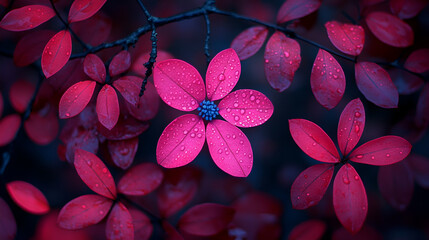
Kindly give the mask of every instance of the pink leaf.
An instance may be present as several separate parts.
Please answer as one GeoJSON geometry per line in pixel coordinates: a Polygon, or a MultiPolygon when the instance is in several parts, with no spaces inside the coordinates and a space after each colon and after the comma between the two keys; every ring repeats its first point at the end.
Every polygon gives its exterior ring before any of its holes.
{"type": "Polygon", "coordinates": [[[266,38],[269,30],[265,27],[259,26],[255,26],[257,27],[252,27],[245,30],[235,37],[231,44],[231,48],[235,50],[240,60],[244,60],[252,56],[257,53],[262,46],[266,38]]]}
{"type": "Polygon", "coordinates": [[[56,137],[58,133],[59,129],[59,124],[56,111],[53,108],[53,106],[48,106],[43,109],[36,112],[32,112],[29,117],[24,123],[24,128],[28,136],[31,140],[37,144],[42,145],[46,145],[52,142],[56,137]]]}
{"type": "Polygon", "coordinates": [[[118,90],[127,102],[135,106],[139,103],[140,99],[139,95],[141,86],[143,81],[144,80],[139,77],[133,76],[123,76],[113,82],[113,86],[118,90]]]}
{"type": "Polygon", "coordinates": [[[108,149],[111,157],[115,165],[125,170],[126,169],[133,163],[138,147],[138,138],[133,138],[129,139],[116,141],[108,141],[108,149]]]}
{"type": "Polygon", "coordinates": [[[155,87],[157,90],[162,100],[170,106],[181,111],[191,111],[197,109],[199,103],[205,99],[205,95],[204,83],[198,71],[191,65],[183,61],[176,59],[170,59],[159,62],[155,65],[153,75],[155,87]]]}
{"type": "Polygon", "coordinates": [[[360,62],[355,64],[355,76],[357,85],[359,89],[366,98],[378,106],[385,108],[397,108],[399,98],[397,89],[386,70],[385,70],[378,65],[374,63],[368,62],[360,62]]]}
{"type": "Polygon", "coordinates": [[[92,17],[83,21],[78,22],[71,24],[71,28],[76,34],[76,35],[80,37],[82,41],[92,46],[96,46],[101,44],[107,41],[107,40],[110,35],[112,27],[112,21],[107,15],[101,14],[101,10],[100,12],[92,17]]]}
{"type": "Polygon", "coordinates": [[[414,186],[414,181],[412,173],[408,165],[403,162],[399,162],[394,164],[380,167],[378,174],[378,183],[379,189],[383,197],[391,206],[400,211],[404,211],[409,204],[411,200],[413,194],[414,186]]]}
{"type": "Polygon", "coordinates": [[[420,77],[408,72],[401,69],[389,69],[389,74],[391,78],[398,90],[398,94],[406,95],[411,94],[417,91],[424,86],[424,81],[420,77]]]}
{"type": "Polygon", "coordinates": [[[164,181],[160,187],[157,192],[157,199],[160,211],[162,217],[166,218],[172,215],[181,209],[190,202],[197,192],[199,184],[202,174],[199,170],[191,166],[191,167],[172,169],[166,170],[164,181]]]}
{"type": "Polygon", "coordinates": [[[68,22],[70,23],[84,20],[89,18],[99,11],[104,4],[105,4],[106,0],[75,0],[71,6],[69,11],[68,22]]]}
{"type": "Polygon", "coordinates": [[[45,46],[48,42],[55,34],[55,32],[51,30],[41,30],[39,31],[30,33],[21,38],[17,44],[14,51],[13,58],[14,64],[20,67],[29,65],[34,62],[41,57],[43,51],[45,46]]]}
{"type": "Polygon", "coordinates": [[[292,185],[291,190],[291,197],[292,205],[294,209],[306,209],[317,204],[323,197],[329,185],[333,175],[334,169],[334,165],[330,164],[317,164],[306,169],[297,177],[292,185]]]}
{"type": "Polygon", "coordinates": [[[318,10],[321,4],[321,0],[286,0],[280,8],[277,15],[277,23],[283,23],[292,20],[296,19],[301,18],[310,14],[317,10],[318,10]]]}
{"type": "Polygon", "coordinates": [[[157,162],[162,166],[168,168],[174,168],[186,165],[195,159],[203,147],[205,140],[205,129],[203,120],[199,116],[192,114],[187,114],[179,117],[172,121],[164,130],[158,141],[156,153],[157,162]]]}
{"type": "Polygon", "coordinates": [[[112,77],[120,74],[123,73],[129,69],[131,65],[131,57],[130,53],[126,50],[124,50],[115,55],[109,65],[109,73],[112,77]]]}
{"type": "Polygon", "coordinates": [[[70,57],[72,50],[72,44],[70,32],[67,30],[62,30],[53,36],[46,45],[42,54],[41,65],[44,75],[48,78],[58,72],[66,64],[70,57]]]}
{"type": "Polygon", "coordinates": [[[359,98],[358,98],[349,102],[342,112],[339,120],[337,132],[337,137],[339,146],[341,153],[345,156],[356,146],[359,141],[365,126],[365,112],[364,107],[362,103],[359,98]]]}
{"type": "Polygon", "coordinates": [[[146,86],[146,90],[144,91],[144,95],[140,97],[138,102],[136,106],[129,104],[127,104],[127,108],[130,114],[135,118],[141,121],[146,121],[154,118],[158,112],[159,108],[160,102],[159,96],[154,86],[151,82],[147,82],[146,86]]]}
{"type": "Polygon", "coordinates": [[[429,122],[429,85],[427,82],[421,92],[417,103],[415,121],[416,125],[420,126],[427,126],[429,122]]]}
{"type": "Polygon", "coordinates": [[[119,118],[120,112],[118,98],[114,88],[106,84],[100,91],[97,98],[96,106],[96,110],[98,117],[100,123],[105,127],[110,130],[117,124],[119,118]]]}
{"type": "Polygon", "coordinates": [[[338,22],[336,21],[325,22],[325,27],[327,31],[329,39],[334,46],[342,52],[348,54],[355,56],[359,55],[363,49],[365,38],[365,34],[364,30],[361,26],[338,22]]]}
{"type": "Polygon", "coordinates": [[[407,47],[412,45],[414,41],[414,34],[412,28],[406,23],[397,17],[388,13],[382,12],[371,12],[366,18],[366,22],[369,28],[374,35],[381,41],[389,45],[396,47],[407,47]]]}
{"type": "Polygon", "coordinates": [[[295,142],[307,155],[316,160],[323,162],[332,163],[336,163],[340,161],[340,158],[337,150],[332,140],[319,126],[312,122],[304,119],[290,119],[289,122],[289,128],[292,136],[295,142]]]}
{"type": "Polygon", "coordinates": [[[326,225],[323,221],[317,220],[310,220],[303,222],[293,228],[290,233],[288,237],[288,240],[314,240],[321,239],[326,230],[326,225]]]}
{"type": "Polygon", "coordinates": [[[241,73],[241,65],[239,57],[233,49],[229,48],[222,51],[217,54],[211,61],[207,69],[206,75],[206,79],[207,97],[210,101],[218,100],[224,97],[230,93],[238,81],[241,73]]]}
{"type": "Polygon", "coordinates": [[[148,240],[150,237],[153,231],[153,226],[150,219],[144,214],[141,212],[137,210],[133,209],[129,209],[133,222],[135,239],[144,240],[148,240]]]}
{"type": "Polygon", "coordinates": [[[10,86],[9,94],[9,98],[12,106],[16,111],[20,113],[24,113],[28,107],[29,104],[32,98],[35,93],[36,88],[34,84],[34,83],[31,82],[26,80],[18,80],[13,82],[11,88],[10,86]]]}
{"type": "Polygon", "coordinates": [[[17,9],[14,9],[7,13],[0,22],[0,28],[10,31],[23,31],[27,30],[32,29],[51,19],[51,18],[55,16],[55,12],[49,7],[41,5],[28,5],[17,9]]]}
{"type": "Polygon", "coordinates": [[[263,94],[257,91],[248,89],[242,89],[234,92],[228,95],[223,99],[221,101],[218,106],[219,108],[219,114],[226,120],[236,126],[241,127],[251,127],[258,126],[264,123],[272,116],[274,109],[273,105],[269,99],[263,94]]]}
{"type": "Polygon", "coordinates": [[[422,187],[426,189],[429,189],[429,158],[428,158],[424,156],[414,154],[410,156],[409,156],[407,161],[408,165],[412,171],[415,181],[422,187]]]}
{"type": "Polygon", "coordinates": [[[343,226],[349,231],[356,234],[362,227],[366,217],[368,209],[368,205],[366,192],[363,183],[361,179],[353,167],[349,164],[346,164],[340,168],[334,180],[333,191],[333,204],[337,217],[343,226]]]}
{"type": "Polygon", "coordinates": [[[415,17],[422,10],[423,10],[428,3],[426,0],[390,0],[389,2],[391,11],[400,18],[402,19],[406,19],[415,17]]]}
{"type": "Polygon", "coordinates": [[[207,141],[210,153],[216,165],[225,172],[236,177],[247,177],[251,171],[253,163],[253,152],[249,141],[245,135],[241,130],[229,123],[221,120],[213,120],[207,124],[207,141]]]}
{"type": "Polygon", "coordinates": [[[87,76],[96,81],[103,84],[105,82],[106,74],[106,70],[105,66],[103,62],[97,55],[93,54],[88,54],[85,58],[83,63],[84,65],[84,71],[87,76]]]}
{"type": "Polygon", "coordinates": [[[59,105],[59,117],[63,119],[73,117],[77,115],[82,112],[87,105],[91,99],[97,82],[88,80],[86,81],[79,82],[67,89],[67,90],[63,95],[60,100],[59,105]]]}
{"type": "Polygon", "coordinates": [[[140,196],[146,195],[150,193],[156,189],[161,183],[163,179],[163,173],[160,168],[156,165],[152,163],[144,163],[134,167],[127,171],[125,175],[121,179],[118,184],[118,191],[122,193],[127,195],[140,196]]]}
{"type": "Polygon", "coordinates": [[[147,130],[149,126],[148,122],[142,122],[135,119],[126,115],[120,115],[120,117],[117,124],[110,130],[106,128],[101,124],[97,124],[97,131],[104,137],[109,140],[123,140],[133,138],[138,136],[142,133],[147,130]]]}
{"type": "Polygon", "coordinates": [[[113,202],[111,199],[106,198],[102,196],[96,195],[90,194],[92,195],[84,195],[74,199],[67,203],[61,210],[58,217],[58,225],[62,228],[70,230],[74,230],[83,228],[92,225],[96,224],[102,220],[108,214],[113,202]]]}
{"type": "Polygon", "coordinates": [[[112,199],[116,199],[116,190],[115,183],[109,171],[103,162],[94,154],[78,148],[75,152],[75,156],[74,165],[76,170],[80,177],[90,189],[97,193],[101,195],[112,199]]]}
{"type": "Polygon", "coordinates": [[[408,57],[405,62],[404,67],[409,70],[416,73],[423,73],[427,71],[429,71],[429,48],[423,48],[425,49],[420,49],[412,52],[408,57]]]}
{"type": "Polygon", "coordinates": [[[66,240],[90,240],[89,231],[85,230],[80,230],[70,231],[59,227],[57,223],[58,213],[59,215],[59,210],[53,210],[48,214],[44,216],[39,219],[36,226],[35,233],[30,239],[37,240],[59,240],[57,239],[66,240]]]}
{"type": "Polygon", "coordinates": [[[21,117],[17,114],[12,114],[0,119],[0,133],[1,131],[0,138],[0,147],[5,146],[11,142],[15,137],[20,127],[21,121],[21,117]]]}
{"type": "Polygon", "coordinates": [[[26,182],[20,181],[14,181],[6,184],[6,188],[9,194],[16,204],[20,206],[24,210],[30,213],[35,214],[43,214],[47,213],[50,209],[49,204],[46,198],[41,191],[34,186],[26,182]]]}
{"type": "Polygon", "coordinates": [[[385,165],[389,165],[400,161],[407,157],[411,150],[411,144],[406,140],[400,137],[396,136],[385,136],[372,140],[362,145],[356,149],[350,154],[349,159],[355,162],[373,165],[381,166],[385,165]]]}
{"type": "Polygon", "coordinates": [[[225,229],[232,220],[235,212],[233,208],[213,203],[204,203],[193,207],[186,211],[179,220],[178,225],[179,229],[193,235],[202,236],[209,236],[214,235],[220,232],[225,229]]]}
{"type": "Polygon", "coordinates": [[[109,216],[107,220],[106,229],[106,236],[108,240],[129,240],[134,239],[134,231],[133,220],[127,208],[120,202],[117,202],[113,207],[110,212],[109,216]]]}
{"type": "Polygon", "coordinates": [[[328,109],[332,109],[338,104],[342,97],[344,93],[346,85],[345,76],[343,70],[341,66],[330,53],[320,48],[319,51],[314,62],[310,78],[312,91],[318,102],[324,107],[328,109]]]}
{"type": "Polygon", "coordinates": [[[285,36],[282,32],[275,32],[270,38],[267,43],[264,56],[265,62],[264,68],[265,70],[265,75],[270,85],[277,91],[282,92],[288,88],[293,80],[295,72],[299,68],[301,61],[300,49],[300,45],[294,40],[285,36]]]}
{"type": "Polygon", "coordinates": [[[0,199],[0,239],[5,240],[11,240],[15,239],[17,228],[15,219],[11,210],[5,201],[1,198],[0,199]]]}

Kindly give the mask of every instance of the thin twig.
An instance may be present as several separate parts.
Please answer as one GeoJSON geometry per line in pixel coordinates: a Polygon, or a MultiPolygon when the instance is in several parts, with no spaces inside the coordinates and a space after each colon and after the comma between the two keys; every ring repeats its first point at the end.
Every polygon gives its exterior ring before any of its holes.
{"type": "Polygon", "coordinates": [[[210,62],[210,58],[209,45],[211,31],[210,26],[210,20],[207,13],[205,13],[204,16],[207,30],[206,33],[205,43],[204,47],[204,51],[206,58],[207,62],[207,66],[210,62]]]}

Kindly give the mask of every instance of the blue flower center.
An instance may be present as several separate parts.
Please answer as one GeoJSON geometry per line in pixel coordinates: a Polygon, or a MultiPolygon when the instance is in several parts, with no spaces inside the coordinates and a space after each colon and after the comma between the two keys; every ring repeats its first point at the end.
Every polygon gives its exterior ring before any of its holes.
{"type": "Polygon", "coordinates": [[[204,119],[208,121],[210,121],[216,118],[219,114],[219,109],[215,103],[213,101],[203,100],[204,101],[199,104],[200,106],[197,110],[199,111],[199,115],[204,119]]]}

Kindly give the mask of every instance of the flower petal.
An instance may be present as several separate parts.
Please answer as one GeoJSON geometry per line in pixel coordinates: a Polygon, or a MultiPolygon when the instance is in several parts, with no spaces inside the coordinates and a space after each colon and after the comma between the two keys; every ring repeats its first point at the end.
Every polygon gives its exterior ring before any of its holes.
{"type": "Polygon", "coordinates": [[[222,51],[217,54],[211,61],[208,67],[206,75],[207,95],[208,99],[212,101],[218,100],[224,97],[232,91],[239,79],[241,72],[241,64],[237,54],[231,47],[222,51]]]}
{"type": "Polygon", "coordinates": [[[181,60],[175,59],[170,59],[160,62],[155,65],[153,74],[155,87],[163,101],[170,106],[176,109],[184,111],[191,111],[196,109],[199,103],[205,99],[205,86],[200,74],[198,72],[193,66],[181,60]]]}
{"type": "Polygon", "coordinates": [[[213,120],[207,124],[207,141],[210,153],[216,165],[225,172],[233,176],[240,177],[247,177],[251,171],[253,163],[253,152],[249,141],[241,130],[229,123],[221,120],[213,120]]]}
{"type": "Polygon", "coordinates": [[[205,129],[203,120],[195,114],[188,114],[179,117],[172,121],[165,129],[160,137],[157,145],[156,154],[157,160],[160,165],[166,168],[174,168],[186,165],[187,164],[194,160],[201,150],[205,141],[205,129]]]}
{"type": "Polygon", "coordinates": [[[234,92],[228,95],[223,99],[221,101],[218,106],[219,108],[219,114],[226,120],[232,124],[239,127],[252,127],[260,125],[267,121],[273,113],[274,107],[270,100],[263,94],[257,91],[249,89],[242,89],[234,92]]]}

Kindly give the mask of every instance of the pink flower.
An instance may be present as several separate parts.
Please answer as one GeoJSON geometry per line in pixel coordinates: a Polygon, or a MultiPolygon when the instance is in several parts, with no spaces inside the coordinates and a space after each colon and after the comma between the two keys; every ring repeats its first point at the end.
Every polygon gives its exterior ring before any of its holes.
{"type": "Polygon", "coordinates": [[[195,159],[201,150],[206,138],[210,153],[216,165],[231,176],[244,177],[249,176],[253,163],[253,152],[249,141],[242,131],[236,127],[254,127],[262,124],[270,118],[273,112],[273,105],[267,97],[258,91],[247,89],[238,90],[230,93],[238,81],[241,71],[241,63],[234,49],[226,49],[217,54],[209,64],[206,75],[206,87],[201,76],[195,68],[186,62],[176,59],[171,59],[159,62],[154,69],[154,80],[155,86],[162,100],[173,108],[187,112],[197,110],[198,114],[186,114],[175,119],[166,127],[159,139],[156,151],[157,162],[165,168],[174,168],[186,165],[195,159]],[[218,115],[222,116],[226,121],[216,119],[218,115]],[[222,99],[218,104],[213,102],[222,99]]]}

